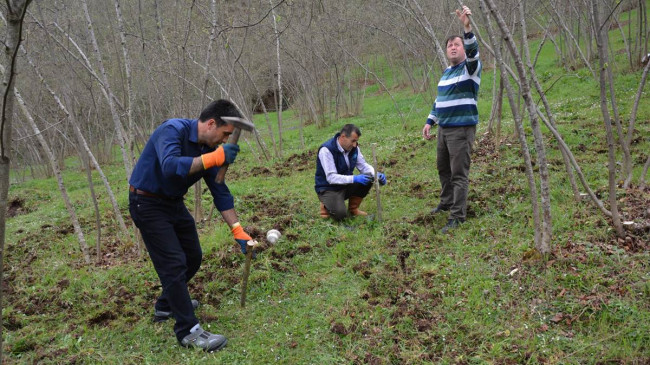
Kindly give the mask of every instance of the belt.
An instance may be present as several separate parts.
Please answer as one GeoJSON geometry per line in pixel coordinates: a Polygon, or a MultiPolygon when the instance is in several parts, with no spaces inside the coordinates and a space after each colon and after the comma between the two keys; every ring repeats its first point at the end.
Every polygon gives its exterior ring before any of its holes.
{"type": "Polygon", "coordinates": [[[174,198],[162,195],[152,193],[142,190],[138,189],[131,185],[129,185],[129,191],[135,193],[135,194],[144,196],[168,200],[176,200],[176,198],[174,198]]]}

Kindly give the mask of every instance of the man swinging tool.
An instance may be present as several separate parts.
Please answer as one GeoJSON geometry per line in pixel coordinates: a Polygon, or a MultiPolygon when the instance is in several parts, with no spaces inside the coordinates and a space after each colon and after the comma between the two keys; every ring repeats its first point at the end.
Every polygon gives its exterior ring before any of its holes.
{"type": "Polygon", "coordinates": [[[219,184],[215,180],[220,167],[233,162],[240,148],[235,144],[225,143],[229,136],[240,126],[227,120],[241,121],[241,115],[233,103],[226,100],[216,100],[205,107],[198,119],[170,119],[161,124],[153,133],[145,146],[130,178],[129,209],[135,225],[139,228],[153,264],[162,284],[162,293],[154,305],[154,322],[163,321],[171,317],[175,318],[174,332],[181,345],[187,347],[198,347],[210,352],[223,348],[228,341],[224,336],[210,333],[202,329],[194,312],[199,302],[190,298],[187,283],[198,271],[203,257],[195,222],[184,203],[183,197],[191,186],[202,177],[213,196],[213,201],[226,223],[230,225],[234,238],[241,247],[242,252],[246,254],[246,244],[252,238],[243,231],[235,211],[233,197],[225,184],[219,184]]]}
{"type": "MultiPolygon", "coordinates": [[[[347,124],[335,136],[321,145],[319,149],[315,177],[315,189],[320,201],[320,217],[325,218],[331,217],[337,220],[341,220],[348,216],[348,211],[351,216],[366,216],[367,213],[359,209],[360,204],[371,188],[375,171],[373,167],[367,163],[358,145],[358,141],[361,135],[359,128],[353,124],[347,124]],[[355,168],[359,170],[360,174],[352,175],[355,168]],[[350,199],[346,210],[345,199],[350,199]]],[[[386,176],[382,173],[377,173],[380,185],[386,185],[386,176]]]]}

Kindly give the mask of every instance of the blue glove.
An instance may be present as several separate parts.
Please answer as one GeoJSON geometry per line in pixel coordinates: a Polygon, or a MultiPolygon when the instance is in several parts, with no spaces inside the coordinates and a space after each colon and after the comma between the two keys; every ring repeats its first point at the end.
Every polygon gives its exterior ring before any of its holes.
{"type": "Polygon", "coordinates": [[[353,179],[353,183],[355,183],[363,185],[367,185],[371,183],[373,179],[370,176],[362,174],[357,174],[359,175],[354,175],[353,179]]]}
{"type": "Polygon", "coordinates": [[[232,232],[235,240],[240,246],[242,254],[246,254],[247,252],[247,246],[248,248],[247,242],[253,239],[245,232],[243,228],[239,223],[235,223],[231,229],[232,232]]]}
{"type": "Polygon", "coordinates": [[[240,149],[238,145],[234,144],[227,143],[222,145],[224,151],[225,157],[225,163],[230,164],[232,164],[235,160],[236,156],[240,149]]]}
{"type": "MultiPolygon", "coordinates": [[[[241,250],[241,251],[245,256],[247,253],[247,248],[249,247],[247,244],[248,241],[244,240],[237,239],[236,242],[239,243],[241,250]]],[[[258,252],[254,250],[253,253],[252,257],[254,260],[257,256],[257,254],[258,252]]]]}
{"type": "Polygon", "coordinates": [[[384,173],[378,172],[377,174],[380,185],[385,185],[387,182],[386,177],[384,173]]]}

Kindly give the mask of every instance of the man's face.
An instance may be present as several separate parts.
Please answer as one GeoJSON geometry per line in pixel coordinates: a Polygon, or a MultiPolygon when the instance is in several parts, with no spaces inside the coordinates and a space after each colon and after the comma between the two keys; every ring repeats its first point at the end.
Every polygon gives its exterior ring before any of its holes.
{"type": "Polygon", "coordinates": [[[214,147],[219,144],[226,143],[229,137],[233,132],[235,127],[232,125],[227,123],[223,125],[218,127],[216,120],[210,119],[204,123],[206,123],[206,127],[203,136],[203,143],[210,147],[214,147]]]}
{"type": "Polygon", "coordinates": [[[356,132],[353,131],[350,136],[346,136],[345,134],[341,134],[339,137],[338,141],[342,148],[347,152],[348,152],[352,149],[358,146],[358,143],[359,137],[356,132]]]}
{"type": "Polygon", "coordinates": [[[454,38],[448,41],[446,50],[446,54],[452,66],[454,66],[464,61],[466,57],[462,38],[454,38]]]}

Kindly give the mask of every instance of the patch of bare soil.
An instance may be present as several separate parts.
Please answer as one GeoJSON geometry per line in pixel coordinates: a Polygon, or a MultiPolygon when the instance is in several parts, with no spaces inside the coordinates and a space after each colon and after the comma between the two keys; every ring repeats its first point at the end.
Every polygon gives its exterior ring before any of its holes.
{"type": "Polygon", "coordinates": [[[613,243],[627,251],[636,252],[642,252],[650,249],[650,188],[642,189],[632,187],[626,191],[625,197],[619,199],[621,214],[629,221],[634,223],[625,226],[626,234],[626,238],[615,238],[613,243]]]}
{"type": "Polygon", "coordinates": [[[275,165],[274,168],[278,177],[290,176],[296,171],[302,171],[315,168],[316,156],[317,150],[308,150],[300,154],[295,154],[289,157],[282,162],[275,165]]]}
{"type": "Polygon", "coordinates": [[[495,161],[498,157],[498,150],[493,136],[491,136],[488,134],[484,134],[478,138],[475,142],[473,152],[472,160],[476,163],[482,162],[487,163],[495,161]]]}
{"type": "Polygon", "coordinates": [[[12,198],[9,202],[7,210],[7,217],[13,217],[24,214],[28,213],[28,212],[27,208],[23,205],[25,204],[25,200],[19,197],[12,198]]]}

